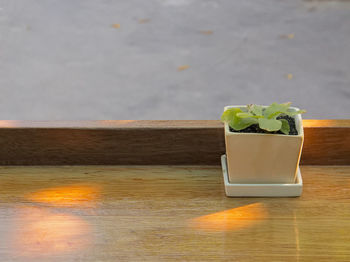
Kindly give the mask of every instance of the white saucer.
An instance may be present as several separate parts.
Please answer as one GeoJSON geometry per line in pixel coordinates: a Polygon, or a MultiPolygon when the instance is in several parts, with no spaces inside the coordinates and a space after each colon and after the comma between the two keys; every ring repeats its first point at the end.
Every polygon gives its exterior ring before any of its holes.
{"type": "Polygon", "coordinates": [[[299,166],[298,168],[296,182],[295,184],[233,184],[229,183],[227,167],[226,155],[222,155],[221,158],[222,168],[224,180],[225,188],[226,195],[230,197],[297,197],[301,195],[302,191],[303,184],[299,166]]]}

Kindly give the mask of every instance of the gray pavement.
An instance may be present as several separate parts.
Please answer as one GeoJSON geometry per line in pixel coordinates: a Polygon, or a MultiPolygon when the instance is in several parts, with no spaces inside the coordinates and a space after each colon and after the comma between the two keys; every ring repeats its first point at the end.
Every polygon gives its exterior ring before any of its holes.
{"type": "Polygon", "coordinates": [[[294,105],[309,111],[304,118],[350,118],[350,1],[307,1],[255,0],[239,1],[217,0],[60,0],[0,0],[0,119],[33,120],[167,119],[218,119],[225,105],[254,103],[263,104],[292,101],[294,105]]]}

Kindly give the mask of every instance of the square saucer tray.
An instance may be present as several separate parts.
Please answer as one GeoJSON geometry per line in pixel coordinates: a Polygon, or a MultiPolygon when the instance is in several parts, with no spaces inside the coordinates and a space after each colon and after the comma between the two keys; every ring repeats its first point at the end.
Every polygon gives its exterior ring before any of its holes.
{"type": "Polygon", "coordinates": [[[226,155],[222,155],[221,160],[224,182],[226,195],[230,197],[297,197],[301,195],[302,191],[303,184],[299,166],[298,168],[296,182],[295,184],[230,184],[229,180],[226,155]]]}

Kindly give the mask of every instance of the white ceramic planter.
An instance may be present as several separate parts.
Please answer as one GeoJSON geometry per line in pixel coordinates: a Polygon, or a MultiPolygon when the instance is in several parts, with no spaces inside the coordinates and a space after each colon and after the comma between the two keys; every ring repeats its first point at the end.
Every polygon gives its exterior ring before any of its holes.
{"type": "MultiPolygon", "coordinates": [[[[259,133],[244,133],[230,132],[228,123],[225,123],[225,136],[227,163],[229,182],[236,184],[291,184],[295,183],[301,154],[304,137],[301,114],[295,116],[296,127],[298,135],[261,134],[259,133]]],[[[225,110],[236,107],[245,108],[245,106],[226,106],[225,110]]],[[[297,108],[291,107],[292,110],[300,110],[297,108]]]]}

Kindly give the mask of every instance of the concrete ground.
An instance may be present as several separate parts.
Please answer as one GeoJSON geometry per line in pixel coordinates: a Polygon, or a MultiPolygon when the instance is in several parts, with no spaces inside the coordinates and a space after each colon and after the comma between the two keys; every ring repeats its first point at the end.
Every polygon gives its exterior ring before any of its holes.
{"type": "Polygon", "coordinates": [[[0,0],[0,119],[29,120],[52,120],[147,119],[218,119],[225,105],[254,103],[263,104],[292,101],[294,105],[309,111],[304,118],[350,118],[350,1],[254,0],[239,1],[219,0],[71,0],[0,0]]]}

